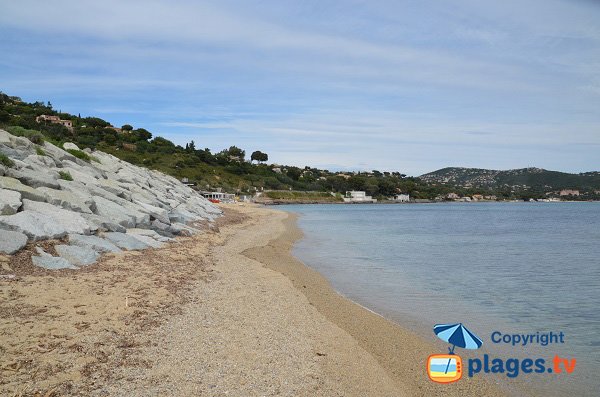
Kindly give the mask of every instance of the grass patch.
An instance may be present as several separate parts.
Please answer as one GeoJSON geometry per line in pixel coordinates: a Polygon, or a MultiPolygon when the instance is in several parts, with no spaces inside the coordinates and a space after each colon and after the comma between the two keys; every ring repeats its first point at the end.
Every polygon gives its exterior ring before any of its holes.
{"type": "Polygon", "coordinates": [[[46,152],[40,147],[36,147],[36,151],[37,155],[44,156],[46,155],[46,152]]]}
{"type": "Polygon", "coordinates": [[[327,192],[309,191],[308,192],[302,191],[269,191],[264,193],[266,197],[277,200],[307,201],[331,202],[335,202],[342,201],[339,195],[334,196],[327,192]]]}
{"type": "Polygon", "coordinates": [[[59,178],[63,180],[72,181],[73,181],[73,177],[71,175],[68,171],[59,171],[59,178]]]}
{"type": "Polygon", "coordinates": [[[93,156],[89,156],[92,162],[93,161],[99,163],[101,163],[100,159],[96,158],[98,157],[93,156]]]}
{"type": "Polygon", "coordinates": [[[42,144],[45,139],[43,135],[40,131],[28,129],[20,126],[10,126],[5,129],[13,135],[28,138],[32,142],[36,144],[42,144]]]}
{"type": "Polygon", "coordinates": [[[91,160],[90,156],[86,153],[80,150],[74,149],[68,149],[66,151],[76,157],[89,163],[91,160]]]}
{"type": "Polygon", "coordinates": [[[14,166],[14,162],[8,157],[5,155],[1,153],[0,154],[0,164],[1,164],[7,167],[11,167],[14,166]]]}

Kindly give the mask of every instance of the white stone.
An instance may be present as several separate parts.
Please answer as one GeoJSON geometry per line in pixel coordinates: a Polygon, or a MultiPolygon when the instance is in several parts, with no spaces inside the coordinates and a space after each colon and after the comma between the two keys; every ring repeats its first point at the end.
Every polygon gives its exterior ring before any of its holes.
{"type": "Polygon", "coordinates": [[[10,215],[15,214],[22,204],[21,199],[21,194],[17,191],[8,190],[0,188],[0,215],[10,215]]]}
{"type": "Polygon", "coordinates": [[[26,235],[20,232],[0,229],[0,253],[13,254],[18,251],[22,248],[27,244],[28,239],[26,235]]]}
{"type": "Polygon", "coordinates": [[[66,150],[80,150],[78,146],[75,144],[71,142],[67,142],[63,144],[63,148],[66,150]]]}
{"type": "Polygon", "coordinates": [[[38,201],[45,201],[45,196],[39,192],[32,188],[28,186],[23,184],[18,180],[13,178],[1,176],[0,179],[0,188],[19,192],[23,198],[38,201]]]}
{"type": "Polygon", "coordinates": [[[41,267],[49,270],[70,269],[79,269],[70,263],[65,259],[61,257],[32,256],[32,261],[35,266],[41,267]]]}
{"type": "Polygon", "coordinates": [[[53,218],[56,224],[62,226],[67,233],[90,234],[90,226],[84,218],[78,212],[69,211],[48,203],[36,202],[25,199],[23,201],[23,208],[27,211],[33,211],[47,215],[53,218]]]}
{"type": "Polygon", "coordinates": [[[104,234],[104,237],[119,247],[123,249],[130,250],[138,250],[145,249],[149,247],[149,245],[135,238],[134,236],[125,234],[125,233],[110,232],[104,234]]]}
{"type": "Polygon", "coordinates": [[[66,245],[55,245],[55,249],[59,255],[61,257],[65,259],[70,263],[77,266],[88,265],[95,263],[100,256],[100,254],[92,249],[87,247],[76,246],[66,245]]]}
{"type": "Polygon", "coordinates": [[[14,215],[4,216],[0,216],[0,229],[18,231],[23,233],[33,240],[40,240],[63,237],[67,234],[67,230],[61,224],[57,223],[55,218],[45,214],[40,213],[33,211],[27,210],[14,215]]]}
{"type": "Polygon", "coordinates": [[[92,235],[88,236],[75,234],[69,234],[69,244],[89,248],[95,251],[102,252],[121,252],[121,249],[111,242],[105,239],[92,235]]]}

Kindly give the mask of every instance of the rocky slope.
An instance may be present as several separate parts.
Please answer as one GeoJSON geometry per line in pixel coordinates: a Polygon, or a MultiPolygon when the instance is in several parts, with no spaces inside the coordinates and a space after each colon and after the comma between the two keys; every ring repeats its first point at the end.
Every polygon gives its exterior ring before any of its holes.
{"type": "Polygon", "coordinates": [[[0,150],[3,160],[0,164],[0,253],[15,254],[29,242],[50,239],[61,239],[66,243],[53,246],[58,256],[51,255],[38,246],[36,255],[32,256],[33,264],[49,269],[78,268],[95,262],[101,253],[159,247],[177,235],[191,235],[199,231],[193,224],[198,221],[211,221],[222,213],[219,209],[195,191],[174,178],[164,174],[135,166],[100,151],[81,150],[71,143],[64,144],[64,150],[47,142],[37,145],[25,138],[14,136],[0,129],[0,150]]]}

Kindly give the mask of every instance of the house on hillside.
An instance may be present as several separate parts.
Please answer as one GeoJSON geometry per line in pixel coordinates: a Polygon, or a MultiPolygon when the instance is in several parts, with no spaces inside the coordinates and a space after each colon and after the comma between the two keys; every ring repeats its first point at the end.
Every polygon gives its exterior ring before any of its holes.
{"type": "Polygon", "coordinates": [[[71,120],[65,120],[61,119],[57,116],[47,115],[41,115],[36,117],[36,121],[37,123],[41,123],[50,122],[50,123],[63,125],[65,127],[70,131],[73,132],[73,125],[71,120]]]}
{"type": "Polygon", "coordinates": [[[344,197],[343,198],[344,202],[351,203],[373,203],[377,202],[377,199],[373,199],[372,196],[370,196],[366,195],[366,192],[362,191],[347,191],[344,197]]]}
{"type": "Polygon", "coordinates": [[[460,198],[461,197],[457,194],[453,192],[448,194],[447,194],[446,198],[450,200],[456,200],[460,198]]]}
{"type": "Polygon", "coordinates": [[[567,189],[562,189],[559,194],[561,197],[564,196],[579,196],[580,194],[579,190],[567,189]]]}

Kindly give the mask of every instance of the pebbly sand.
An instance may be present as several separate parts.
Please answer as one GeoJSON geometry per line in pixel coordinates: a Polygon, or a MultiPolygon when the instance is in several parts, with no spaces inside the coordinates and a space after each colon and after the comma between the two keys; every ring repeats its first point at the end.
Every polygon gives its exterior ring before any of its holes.
{"type": "Polygon", "coordinates": [[[66,395],[98,396],[501,396],[504,391],[480,378],[465,378],[453,385],[438,385],[428,380],[424,368],[427,357],[438,350],[416,335],[342,297],[334,291],[323,277],[294,258],[289,252],[293,242],[301,236],[293,217],[285,212],[249,206],[224,206],[227,216],[201,235],[183,239],[165,248],[107,256],[99,263],[81,271],[49,272],[35,269],[22,258],[2,258],[0,274],[17,274],[17,279],[0,278],[0,395],[48,397],[66,395]]]}

